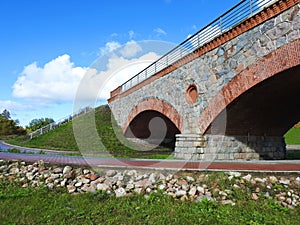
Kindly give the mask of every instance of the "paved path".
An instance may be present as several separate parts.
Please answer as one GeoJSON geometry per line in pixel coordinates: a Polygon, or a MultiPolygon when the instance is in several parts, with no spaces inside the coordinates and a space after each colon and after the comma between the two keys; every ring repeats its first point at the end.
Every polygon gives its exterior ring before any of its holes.
{"type": "Polygon", "coordinates": [[[286,171],[291,172],[300,172],[300,160],[291,160],[269,161],[196,161],[174,160],[161,160],[139,159],[129,159],[107,158],[96,158],[77,156],[64,156],[61,154],[74,153],[70,151],[60,151],[40,149],[21,147],[8,144],[3,141],[0,141],[0,148],[5,151],[11,148],[15,148],[28,153],[26,154],[0,152],[0,159],[15,160],[21,160],[31,162],[42,160],[49,163],[78,165],[87,166],[123,168],[139,168],[162,169],[167,169],[178,170],[182,169],[187,170],[219,170],[221,171],[226,170],[249,171],[274,171],[282,172],[286,171]],[[38,153],[42,151],[47,154],[27,154],[29,153],[38,153]]]}
{"type": "Polygon", "coordinates": [[[23,147],[9,144],[2,140],[0,140],[0,150],[5,151],[7,151],[9,149],[17,149],[21,151],[22,152],[34,153],[38,153],[42,152],[46,154],[55,155],[61,155],[65,154],[78,153],[78,151],[67,151],[57,150],[41,149],[35,148],[23,147]]]}
{"type": "Polygon", "coordinates": [[[229,170],[244,171],[255,171],[264,172],[268,171],[279,172],[295,172],[300,173],[300,160],[291,160],[269,161],[215,161],[211,162],[197,161],[171,160],[158,160],[128,159],[106,158],[94,158],[75,156],[48,155],[32,154],[21,154],[0,152],[0,159],[21,160],[32,162],[42,160],[49,163],[77,165],[102,167],[107,168],[144,168],[153,169],[194,170],[216,170],[225,171],[229,170]]]}

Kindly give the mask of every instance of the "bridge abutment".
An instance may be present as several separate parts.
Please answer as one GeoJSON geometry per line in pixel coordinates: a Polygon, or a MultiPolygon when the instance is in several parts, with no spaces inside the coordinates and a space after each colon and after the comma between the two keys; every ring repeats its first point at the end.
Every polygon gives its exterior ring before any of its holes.
{"type": "Polygon", "coordinates": [[[271,159],[285,159],[286,155],[286,145],[283,137],[257,136],[236,136],[214,135],[205,135],[203,136],[199,134],[176,134],[175,154],[175,158],[189,160],[248,160],[271,159]]]}

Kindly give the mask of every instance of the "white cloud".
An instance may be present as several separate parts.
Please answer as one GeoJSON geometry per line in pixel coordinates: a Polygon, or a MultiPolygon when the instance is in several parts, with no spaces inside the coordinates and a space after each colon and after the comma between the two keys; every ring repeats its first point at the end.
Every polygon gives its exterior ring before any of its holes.
{"type": "Polygon", "coordinates": [[[157,28],[153,30],[158,36],[165,35],[167,35],[166,31],[164,31],[164,30],[160,28],[157,28]]]}
{"type": "Polygon", "coordinates": [[[100,50],[101,56],[102,56],[117,49],[121,47],[121,44],[117,42],[113,41],[111,42],[107,42],[105,46],[105,47],[100,48],[100,50]]]}
{"type": "Polygon", "coordinates": [[[97,98],[99,100],[106,101],[110,96],[110,92],[145,68],[160,57],[160,56],[152,52],[148,52],[150,53],[145,54],[138,58],[127,59],[122,56],[113,55],[109,60],[107,66],[107,70],[98,72],[97,70],[93,69],[88,70],[85,76],[82,80],[79,86],[76,98],[76,100],[81,100],[90,101],[94,102],[97,98]]]}
{"type": "Polygon", "coordinates": [[[21,111],[26,110],[28,110],[32,108],[30,105],[26,104],[22,104],[14,101],[8,100],[0,100],[0,109],[1,113],[4,109],[6,109],[11,112],[21,111]]]}
{"type": "Polygon", "coordinates": [[[135,35],[135,32],[132,30],[131,29],[128,33],[129,37],[129,39],[133,39],[135,35]]]}
{"type": "MultiPolygon", "coordinates": [[[[43,107],[50,104],[55,104],[73,102],[76,98],[85,99],[93,99],[98,96],[98,92],[102,90],[100,97],[103,100],[108,99],[111,91],[124,82],[139,72],[147,66],[159,58],[159,55],[149,52],[139,57],[134,57],[137,53],[142,51],[141,45],[133,41],[129,41],[124,47],[119,50],[119,54],[111,54],[104,71],[100,71],[90,68],[76,67],[70,59],[70,56],[65,54],[54,59],[44,65],[40,66],[35,62],[26,66],[13,86],[13,96],[26,101],[31,105],[43,107]],[[112,79],[108,82],[108,78],[112,79]]],[[[20,104],[11,102],[7,102],[2,106],[15,106],[13,107],[5,107],[10,109],[13,108],[26,109],[20,104]]],[[[113,50],[118,44],[110,42],[106,44],[106,50],[113,50]]]]}
{"type": "Polygon", "coordinates": [[[36,102],[43,103],[60,103],[68,101],[72,101],[75,95],[76,89],[81,79],[86,72],[86,68],[79,67],[75,67],[74,64],[70,60],[70,55],[65,54],[45,64],[43,67],[39,67],[36,62],[26,66],[22,72],[13,86],[13,96],[24,99],[36,102]]]}
{"type": "Polygon", "coordinates": [[[120,54],[121,52],[122,56],[127,57],[132,57],[136,55],[137,53],[142,51],[142,49],[140,45],[139,45],[134,41],[129,41],[131,42],[127,42],[127,44],[120,50],[120,54]]]}

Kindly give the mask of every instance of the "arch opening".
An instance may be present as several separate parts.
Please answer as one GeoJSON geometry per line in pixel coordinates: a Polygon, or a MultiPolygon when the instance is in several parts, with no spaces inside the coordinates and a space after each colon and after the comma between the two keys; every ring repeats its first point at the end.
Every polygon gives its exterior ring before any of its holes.
{"type": "Polygon", "coordinates": [[[214,126],[214,132],[211,129],[211,124],[205,132],[207,134],[218,133],[218,126],[220,126],[226,122],[226,128],[225,135],[245,135],[268,136],[282,136],[295,124],[300,121],[300,103],[299,99],[300,93],[300,66],[296,66],[275,75],[261,82],[242,94],[232,102],[216,117],[212,123],[214,126]],[[226,121],[223,121],[223,115],[226,111],[226,121]]]}
{"type": "Polygon", "coordinates": [[[125,131],[125,137],[132,139],[139,139],[146,142],[150,144],[157,144],[161,146],[170,148],[174,149],[176,140],[175,135],[180,133],[180,131],[172,121],[167,117],[161,113],[157,111],[153,110],[145,110],[137,115],[129,124],[125,131]],[[150,124],[154,121],[154,125],[150,124]]]}
{"type": "Polygon", "coordinates": [[[300,121],[300,101],[298,100],[300,95],[300,65],[281,72],[257,84],[243,93],[226,106],[218,116],[213,121],[204,133],[207,135],[222,135],[225,137],[230,137],[238,143],[242,143],[242,147],[236,149],[239,154],[250,149],[259,154],[259,158],[268,159],[279,159],[286,158],[286,145],[284,137],[287,131],[293,127],[296,123],[300,121]],[[226,122],[226,130],[222,129],[226,122]]]}

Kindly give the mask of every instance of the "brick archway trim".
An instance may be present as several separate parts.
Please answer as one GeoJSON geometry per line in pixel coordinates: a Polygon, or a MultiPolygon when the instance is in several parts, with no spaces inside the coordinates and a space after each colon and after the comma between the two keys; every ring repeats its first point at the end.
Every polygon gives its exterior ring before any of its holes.
{"type": "Polygon", "coordinates": [[[261,58],[260,60],[249,66],[240,72],[236,71],[237,75],[211,100],[209,104],[200,115],[199,120],[200,132],[204,134],[209,126],[220,113],[232,102],[242,94],[257,84],[277,74],[286,70],[300,65],[300,41],[299,39],[286,45],[261,58]]]}
{"type": "Polygon", "coordinates": [[[182,129],[182,118],[176,109],[170,104],[165,101],[155,98],[149,98],[139,103],[135,106],[133,108],[131,111],[123,128],[123,133],[124,133],[131,122],[136,116],[144,111],[151,110],[157,111],[158,112],[162,114],[172,121],[177,128],[178,128],[180,132],[182,129]]]}

